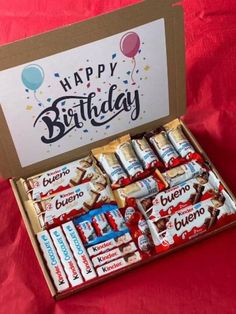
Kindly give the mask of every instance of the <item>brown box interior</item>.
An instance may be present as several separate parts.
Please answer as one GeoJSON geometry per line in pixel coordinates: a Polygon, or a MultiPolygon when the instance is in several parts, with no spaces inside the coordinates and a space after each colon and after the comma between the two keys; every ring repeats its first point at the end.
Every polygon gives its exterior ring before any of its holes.
{"type": "MultiPolygon", "coordinates": [[[[154,129],[184,114],[185,110],[185,70],[184,47],[183,12],[181,7],[172,7],[172,4],[178,1],[147,0],[136,5],[102,16],[80,23],[22,41],[0,48],[0,70],[5,69],[68,49],[86,44],[95,40],[103,38],[162,17],[165,18],[167,50],[170,105],[170,116],[163,118],[130,131],[131,135],[154,129]],[[33,45],[36,49],[30,49],[33,45]]],[[[29,218],[25,210],[26,194],[18,180],[21,177],[27,177],[79,158],[85,156],[92,148],[103,145],[114,138],[127,133],[127,131],[94,143],[28,167],[22,168],[19,161],[6,121],[0,107],[0,123],[1,133],[0,142],[3,152],[0,156],[0,172],[5,177],[15,177],[10,181],[20,210],[36,255],[41,267],[51,293],[56,299],[60,299],[100,282],[104,281],[153,260],[219,232],[236,224],[236,222],[230,223],[224,227],[190,241],[183,245],[153,257],[146,261],[138,263],[104,277],[104,278],[92,281],[65,293],[57,294],[42,257],[35,235],[38,227],[36,221],[32,227],[31,221],[34,221],[34,217],[29,218]]],[[[231,197],[236,201],[234,197],[227,187],[215,168],[211,163],[205,153],[185,125],[181,122],[185,132],[192,142],[197,150],[205,157],[217,175],[222,181],[231,197]]]]}

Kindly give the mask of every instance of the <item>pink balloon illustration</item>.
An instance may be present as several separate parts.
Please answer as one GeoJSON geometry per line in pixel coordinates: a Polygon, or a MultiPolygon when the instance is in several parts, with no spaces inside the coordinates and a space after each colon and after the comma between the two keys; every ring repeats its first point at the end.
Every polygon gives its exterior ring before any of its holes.
{"type": "Polygon", "coordinates": [[[137,33],[133,32],[128,32],[121,38],[120,45],[121,52],[127,57],[133,59],[134,65],[131,75],[131,78],[133,82],[134,85],[135,83],[133,76],[136,66],[136,62],[135,57],[137,54],[140,48],[140,38],[137,33]]]}

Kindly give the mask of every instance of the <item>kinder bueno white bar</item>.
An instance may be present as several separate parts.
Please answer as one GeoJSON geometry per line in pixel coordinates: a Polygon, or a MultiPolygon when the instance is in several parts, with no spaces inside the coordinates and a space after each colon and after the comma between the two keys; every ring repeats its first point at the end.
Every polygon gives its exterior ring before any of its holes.
{"type": "Polygon", "coordinates": [[[185,182],[178,185],[170,189],[164,191],[154,196],[148,198],[138,199],[137,202],[139,209],[149,218],[154,215],[156,217],[160,217],[172,214],[179,210],[183,208],[214,197],[218,192],[220,187],[220,183],[212,171],[209,172],[205,171],[198,176],[185,182]]]}
{"type": "Polygon", "coordinates": [[[105,242],[94,245],[88,248],[87,251],[90,256],[94,256],[102,253],[108,250],[110,250],[119,246],[130,242],[131,241],[132,241],[131,235],[129,233],[125,233],[125,234],[116,238],[111,239],[106,241],[105,242]]]}
{"type": "Polygon", "coordinates": [[[47,199],[33,203],[31,205],[36,212],[40,217],[40,222],[43,228],[48,228],[59,225],[63,222],[65,222],[76,216],[79,216],[86,213],[90,210],[100,207],[106,203],[114,203],[113,194],[104,177],[104,181],[90,182],[82,184],[76,187],[71,188],[47,199]]]}
{"type": "Polygon", "coordinates": [[[63,265],[69,281],[70,283],[73,287],[79,285],[83,283],[83,279],[76,263],[70,248],[68,244],[62,231],[61,227],[57,227],[55,228],[50,230],[50,234],[52,238],[57,251],[63,265]]]}
{"type": "Polygon", "coordinates": [[[165,184],[161,181],[157,174],[155,172],[155,174],[149,177],[131,184],[123,188],[121,188],[115,191],[114,192],[115,197],[120,208],[122,208],[126,206],[126,200],[130,198],[141,198],[146,197],[146,196],[155,194],[161,191],[165,188],[165,184]]]}
{"type": "Polygon", "coordinates": [[[93,265],[96,267],[97,267],[110,262],[121,257],[134,252],[137,251],[137,248],[134,242],[129,242],[131,243],[124,245],[126,246],[121,246],[119,247],[104,253],[96,256],[97,257],[92,258],[93,265]]]}
{"type": "Polygon", "coordinates": [[[70,222],[63,224],[62,227],[65,233],[67,239],[69,243],[74,255],[82,274],[83,278],[87,281],[92,279],[96,277],[97,276],[94,269],[90,259],[87,254],[87,253],[79,236],[73,223],[74,222],[70,222]]]}
{"type": "Polygon", "coordinates": [[[49,235],[47,231],[43,231],[37,234],[37,238],[39,243],[45,259],[52,278],[55,286],[58,292],[65,291],[68,287],[69,289],[69,284],[58,256],[55,248],[49,235]]]}
{"type": "Polygon", "coordinates": [[[142,259],[140,254],[137,250],[135,253],[131,254],[113,261],[107,264],[97,268],[97,272],[99,276],[102,276],[110,273],[123,268],[130,265],[135,263],[141,260],[142,259]]]}
{"type": "Polygon", "coordinates": [[[160,217],[151,216],[148,222],[157,252],[160,252],[168,249],[172,246],[180,244],[198,236],[217,226],[225,225],[226,222],[229,221],[230,215],[235,214],[235,205],[233,206],[224,195],[224,190],[213,198],[191,206],[182,209],[169,216],[158,218],[160,217]]]}
{"type": "Polygon", "coordinates": [[[102,174],[98,167],[96,166],[95,161],[91,156],[87,156],[87,157],[56,168],[49,171],[27,179],[24,183],[25,188],[30,194],[33,200],[38,200],[43,199],[49,196],[65,190],[71,187],[93,180],[97,180],[102,174]]]}
{"type": "Polygon", "coordinates": [[[171,169],[162,174],[164,178],[169,185],[171,187],[172,187],[179,184],[184,182],[202,173],[204,170],[199,163],[195,161],[192,161],[185,164],[171,169]]]}

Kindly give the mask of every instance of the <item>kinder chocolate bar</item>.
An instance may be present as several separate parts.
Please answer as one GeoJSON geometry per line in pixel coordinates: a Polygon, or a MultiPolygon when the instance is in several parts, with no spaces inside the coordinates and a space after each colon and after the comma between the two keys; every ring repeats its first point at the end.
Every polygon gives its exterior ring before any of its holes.
{"type": "Polygon", "coordinates": [[[100,213],[92,217],[92,222],[98,236],[102,236],[106,234],[111,232],[112,231],[111,227],[108,222],[104,213],[100,213]]]}
{"type": "MultiPolygon", "coordinates": [[[[213,198],[191,206],[182,209],[171,215],[158,219],[153,216],[148,221],[157,252],[159,252],[168,249],[173,245],[177,245],[206,232],[217,225],[223,224],[225,217],[232,214],[232,204],[228,203],[224,195],[224,191],[213,198]]],[[[235,214],[235,204],[233,210],[235,214]]]]}
{"type": "Polygon", "coordinates": [[[68,191],[63,192],[44,200],[38,202],[32,203],[32,205],[37,214],[41,217],[40,221],[43,227],[52,227],[62,223],[76,216],[82,215],[86,213],[91,209],[100,207],[103,203],[113,203],[114,201],[113,195],[111,189],[107,184],[104,177],[103,179],[97,181],[85,183],[67,190],[68,191]]]}
{"type": "Polygon", "coordinates": [[[132,239],[129,233],[126,233],[116,238],[113,238],[102,243],[97,244],[92,246],[87,249],[88,254],[91,256],[97,255],[103,253],[108,250],[110,250],[124,244],[128,243],[133,240],[132,239]]]}
{"type": "Polygon", "coordinates": [[[135,253],[125,256],[107,264],[97,268],[97,270],[98,276],[102,276],[110,273],[125,267],[135,263],[141,260],[142,259],[140,254],[137,250],[135,253]]]}
{"type": "Polygon", "coordinates": [[[144,137],[143,138],[137,139],[133,139],[132,142],[135,152],[141,161],[144,167],[144,169],[161,168],[163,167],[162,164],[157,157],[147,141],[144,137]]]}
{"type": "Polygon", "coordinates": [[[80,269],[83,277],[85,281],[90,280],[96,277],[97,276],[90,259],[88,256],[86,251],[73,223],[74,222],[69,222],[62,225],[63,230],[70,245],[72,251],[80,269]]]}
{"type": "Polygon", "coordinates": [[[119,231],[123,230],[127,228],[125,221],[119,209],[114,209],[114,210],[107,212],[107,214],[106,215],[109,222],[113,229],[113,230],[118,231],[119,231]]]}
{"type": "Polygon", "coordinates": [[[156,174],[154,174],[154,175],[144,179],[131,184],[123,188],[117,189],[119,190],[114,191],[114,195],[120,208],[122,208],[126,206],[126,202],[128,198],[142,198],[149,195],[155,194],[159,192],[165,188],[165,184],[158,178],[156,174]]]}
{"type": "Polygon", "coordinates": [[[182,130],[182,128],[180,124],[175,120],[170,123],[165,125],[164,127],[167,132],[169,138],[176,150],[180,155],[180,156],[184,158],[189,156],[190,154],[194,154],[195,152],[194,148],[192,146],[189,141],[185,136],[182,130]]]}
{"type": "Polygon", "coordinates": [[[97,180],[102,174],[98,167],[96,166],[95,161],[90,155],[85,158],[75,161],[63,166],[53,169],[49,171],[27,179],[24,183],[25,188],[30,194],[33,200],[38,200],[46,198],[49,196],[65,190],[71,187],[79,185],[79,184],[93,180],[97,180]]]}
{"type": "Polygon", "coordinates": [[[192,161],[185,164],[174,168],[169,170],[162,174],[165,180],[169,185],[171,187],[172,187],[179,184],[184,182],[196,176],[201,174],[204,170],[200,165],[200,164],[195,161],[192,161]]]}
{"type": "Polygon", "coordinates": [[[162,218],[161,217],[172,214],[180,209],[214,197],[218,192],[220,187],[220,183],[212,171],[208,172],[206,171],[200,175],[168,190],[166,190],[154,196],[142,199],[138,199],[137,202],[139,209],[148,217],[153,216],[162,218]]]}
{"type": "Polygon", "coordinates": [[[110,262],[121,257],[134,252],[137,251],[137,248],[134,242],[130,242],[130,243],[125,245],[106,252],[102,254],[96,256],[92,258],[92,262],[95,267],[97,267],[110,262]]]}
{"type": "Polygon", "coordinates": [[[95,240],[97,237],[96,233],[90,221],[83,219],[85,220],[81,222],[76,225],[76,227],[83,242],[84,243],[90,243],[90,242],[95,240]]]}
{"type": "Polygon", "coordinates": [[[114,184],[122,184],[123,181],[128,178],[127,175],[122,167],[119,162],[112,148],[108,145],[92,150],[93,155],[94,155],[101,164],[109,177],[113,185],[114,184]]]}
{"type": "Polygon", "coordinates": [[[37,238],[39,243],[45,259],[52,278],[55,286],[58,292],[64,291],[65,290],[69,288],[69,284],[58,256],[55,248],[49,235],[47,231],[43,231],[37,234],[37,238]]]}
{"type": "Polygon", "coordinates": [[[139,175],[143,172],[143,168],[133,149],[131,142],[130,136],[126,135],[116,140],[111,143],[120,159],[122,164],[126,170],[130,177],[135,177],[139,175]]]}
{"type": "Polygon", "coordinates": [[[156,150],[159,155],[167,167],[172,167],[177,165],[180,164],[180,159],[178,154],[175,150],[173,146],[169,141],[167,137],[167,135],[165,131],[161,131],[161,132],[150,137],[149,139],[153,146],[156,150]]]}
{"type": "Polygon", "coordinates": [[[85,247],[91,246],[120,236],[128,232],[128,229],[126,225],[122,229],[122,230],[117,231],[113,230],[109,224],[108,223],[106,217],[109,212],[114,210],[117,209],[117,205],[105,205],[100,208],[95,210],[90,211],[89,213],[81,217],[74,219],[74,223],[77,228],[81,231],[82,226],[83,228],[83,233],[80,233],[84,241],[85,247]],[[86,236],[85,235],[85,231],[87,232],[88,227],[82,224],[86,222],[89,226],[89,232],[93,225],[97,232],[97,236],[93,239],[86,236]]]}
{"type": "Polygon", "coordinates": [[[50,230],[50,234],[52,238],[57,251],[63,265],[69,281],[70,283],[73,287],[79,285],[83,283],[83,279],[81,275],[79,270],[72,253],[67,242],[60,226],[50,230]]]}

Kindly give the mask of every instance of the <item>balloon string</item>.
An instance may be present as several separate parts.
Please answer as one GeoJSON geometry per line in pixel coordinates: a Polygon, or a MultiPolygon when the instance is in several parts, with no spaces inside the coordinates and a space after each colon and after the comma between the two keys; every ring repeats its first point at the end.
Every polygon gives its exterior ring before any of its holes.
{"type": "Polygon", "coordinates": [[[34,91],[34,97],[36,101],[40,104],[41,104],[41,101],[37,98],[36,91],[34,91]]]}
{"type": "Polygon", "coordinates": [[[136,66],[136,61],[134,57],[133,59],[134,65],[131,75],[131,77],[133,84],[136,84],[136,82],[135,82],[133,77],[136,66]]]}

